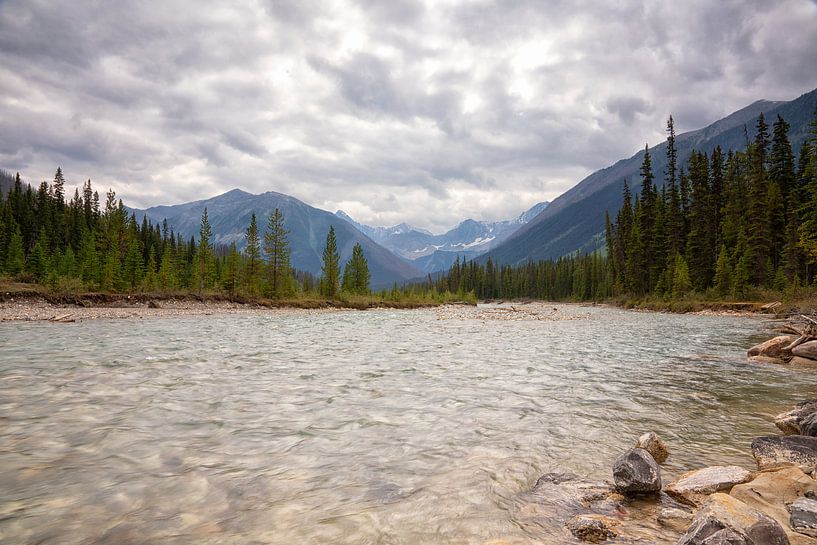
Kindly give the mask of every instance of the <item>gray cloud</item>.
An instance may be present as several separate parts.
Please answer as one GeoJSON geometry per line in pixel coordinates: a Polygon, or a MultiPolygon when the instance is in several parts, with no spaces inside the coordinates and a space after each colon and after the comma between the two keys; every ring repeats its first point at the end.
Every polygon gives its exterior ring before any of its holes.
{"type": "Polygon", "coordinates": [[[808,0],[668,3],[522,0],[445,2],[402,0],[346,0],[330,3],[313,0],[216,3],[175,0],[141,3],[79,2],[57,4],[43,0],[6,0],[0,4],[0,167],[20,171],[33,182],[51,178],[58,164],[76,184],[90,177],[101,190],[112,187],[134,207],[172,203],[211,196],[238,186],[250,191],[279,190],[326,209],[342,208],[363,221],[384,225],[407,221],[438,231],[468,216],[487,219],[513,216],[536,201],[552,199],[590,173],[663,138],[664,118],[672,112],[681,131],[697,128],[760,98],[791,99],[817,85],[817,4],[808,0]]]}

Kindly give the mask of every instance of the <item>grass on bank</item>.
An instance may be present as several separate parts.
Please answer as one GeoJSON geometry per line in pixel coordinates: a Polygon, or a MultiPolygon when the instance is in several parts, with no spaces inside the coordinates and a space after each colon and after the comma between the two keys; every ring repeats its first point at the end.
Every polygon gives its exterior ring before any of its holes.
{"type": "Polygon", "coordinates": [[[704,293],[691,292],[677,298],[653,296],[636,297],[625,295],[609,298],[605,303],[626,308],[682,313],[697,312],[706,310],[721,311],[764,312],[779,314],[809,314],[817,311],[817,286],[793,287],[782,291],[763,288],[756,288],[748,291],[740,297],[723,297],[711,290],[704,293]],[[770,308],[768,304],[781,303],[770,308]]]}
{"type": "Polygon", "coordinates": [[[186,290],[115,292],[90,291],[79,279],[61,278],[49,285],[20,282],[0,277],[0,300],[41,298],[52,304],[75,304],[81,306],[100,306],[154,304],[159,305],[164,301],[227,302],[275,308],[351,308],[355,309],[388,308],[406,309],[439,306],[445,304],[459,304],[476,305],[477,300],[473,293],[438,293],[432,290],[396,290],[377,292],[364,295],[341,292],[334,298],[324,297],[314,292],[299,292],[287,298],[275,299],[259,295],[213,291],[197,292],[186,290]]]}

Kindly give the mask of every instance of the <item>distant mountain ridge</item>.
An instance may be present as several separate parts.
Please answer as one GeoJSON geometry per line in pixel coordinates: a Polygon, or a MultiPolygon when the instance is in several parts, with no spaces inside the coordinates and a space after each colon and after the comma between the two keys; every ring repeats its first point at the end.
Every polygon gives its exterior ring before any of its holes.
{"type": "Polygon", "coordinates": [[[319,276],[322,265],[322,253],[329,227],[334,226],[342,265],[350,257],[354,243],[360,243],[368,260],[373,288],[379,288],[420,276],[424,273],[409,262],[399,258],[363,234],[345,220],[329,212],[315,208],[291,196],[275,192],[267,192],[257,196],[235,188],[225,193],[208,199],[170,206],[156,206],[143,210],[131,209],[140,221],[145,214],[154,223],[160,223],[166,219],[176,232],[187,238],[193,237],[198,238],[202,213],[206,207],[213,234],[213,243],[219,245],[228,245],[234,242],[241,250],[246,246],[245,233],[250,223],[252,212],[256,214],[259,231],[262,237],[270,215],[277,207],[284,215],[291,251],[292,266],[319,276]]]}
{"type": "Polygon", "coordinates": [[[501,242],[547,207],[549,203],[545,201],[536,204],[513,219],[496,221],[481,221],[466,219],[445,233],[437,235],[404,223],[391,227],[374,227],[359,223],[342,210],[337,210],[336,215],[344,219],[375,241],[396,254],[411,261],[425,272],[432,272],[448,269],[457,257],[471,259],[486,252],[501,242]]]}
{"type": "MultiPolygon", "coordinates": [[[[639,169],[645,153],[641,150],[634,155],[593,173],[553,201],[545,210],[479,259],[485,261],[490,257],[494,262],[516,265],[531,261],[555,259],[573,252],[592,250],[603,246],[604,213],[608,210],[613,217],[621,207],[623,182],[625,178],[636,193],[640,187],[639,169]]],[[[817,104],[817,89],[790,101],[772,101],[760,100],[703,128],[677,135],[678,165],[684,165],[694,149],[709,154],[719,144],[724,151],[744,149],[746,140],[745,127],[751,140],[758,117],[762,112],[771,126],[779,113],[790,125],[789,136],[796,154],[805,139],[817,104]]],[[[649,148],[656,182],[662,185],[666,166],[666,141],[649,148]]]]}

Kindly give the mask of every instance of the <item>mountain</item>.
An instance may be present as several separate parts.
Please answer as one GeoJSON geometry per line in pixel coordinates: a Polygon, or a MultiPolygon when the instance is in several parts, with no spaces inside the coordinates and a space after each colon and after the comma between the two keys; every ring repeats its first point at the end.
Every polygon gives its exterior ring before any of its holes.
{"type": "Polygon", "coordinates": [[[3,196],[9,193],[13,189],[15,181],[15,176],[6,170],[0,169],[0,196],[3,196]]]}
{"type": "MultiPolygon", "coordinates": [[[[479,259],[485,261],[489,256],[496,262],[513,265],[532,260],[555,259],[575,251],[586,251],[603,247],[604,214],[607,210],[613,218],[622,205],[623,180],[627,180],[635,193],[641,188],[638,171],[645,152],[641,150],[630,158],[621,160],[610,166],[593,173],[556,199],[541,213],[479,259]]],[[[789,135],[796,154],[805,139],[817,105],[817,89],[788,102],[758,101],[706,127],[675,136],[679,165],[685,164],[692,150],[710,153],[719,144],[724,151],[745,149],[745,126],[748,131],[749,137],[753,138],[758,115],[763,112],[770,126],[779,114],[791,125],[789,135]]],[[[658,185],[662,183],[666,166],[666,141],[650,148],[653,169],[658,185]]]]}
{"type": "Polygon", "coordinates": [[[503,241],[547,207],[549,202],[541,202],[520,214],[516,219],[489,222],[466,219],[446,233],[437,235],[404,223],[391,227],[374,227],[358,223],[342,210],[337,211],[336,215],[354,225],[357,229],[396,254],[411,261],[426,273],[449,269],[457,257],[471,259],[484,253],[503,241]]]}
{"type": "Polygon", "coordinates": [[[350,256],[355,243],[361,244],[369,264],[372,287],[376,289],[422,275],[422,271],[396,256],[364,235],[348,222],[326,211],[312,207],[293,197],[281,193],[269,192],[257,195],[236,189],[209,199],[171,206],[157,206],[142,210],[132,209],[139,220],[145,215],[154,223],[161,223],[165,218],[175,231],[187,239],[198,236],[202,214],[206,206],[212,228],[214,245],[228,245],[234,241],[240,249],[245,246],[245,231],[249,225],[252,212],[256,213],[260,233],[264,232],[269,216],[275,208],[279,208],[284,216],[291,250],[292,267],[318,275],[321,273],[323,248],[330,225],[334,226],[342,265],[350,256]]]}

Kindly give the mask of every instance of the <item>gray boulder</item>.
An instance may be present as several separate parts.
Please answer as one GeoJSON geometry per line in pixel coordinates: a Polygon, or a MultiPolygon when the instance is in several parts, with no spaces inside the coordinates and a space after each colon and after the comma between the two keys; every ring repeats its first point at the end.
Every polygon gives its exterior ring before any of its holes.
{"type": "Polygon", "coordinates": [[[790,523],[791,528],[797,532],[812,537],[817,537],[817,500],[806,498],[799,498],[788,507],[791,514],[790,523]]]}
{"type": "Polygon", "coordinates": [[[669,455],[669,450],[665,444],[655,432],[649,432],[640,436],[636,444],[636,448],[641,448],[647,450],[656,462],[660,464],[666,461],[669,455]]]}
{"type": "Polygon", "coordinates": [[[789,436],[762,436],[753,438],[751,444],[752,454],[756,461],[759,469],[763,470],[788,465],[796,465],[806,473],[817,471],[817,437],[811,437],[799,435],[791,435],[789,436]]]}
{"type": "Polygon", "coordinates": [[[687,531],[678,541],[679,545],[791,545],[783,529],[775,520],[761,512],[726,494],[714,493],[704,504],[687,531]]]}
{"type": "Polygon", "coordinates": [[[793,355],[809,359],[817,360],[817,340],[806,342],[795,347],[792,351],[793,355]]]}
{"type": "Polygon", "coordinates": [[[613,468],[613,476],[616,489],[625,494],[643,494],[656,493],[661,490],[661,479],[660,468],[649,452],[641,448],[634,448],[627,451],[614,461],[613,468]]]}
{"type": "Polygon", "coordinates": [[[752,476],[751,472],[739,466],[715,466],[686,472],[665,487],[665,492],[677,501],[696,507],[701,505],[710,494],[721,491],[728,491],[734,486],[749,481],[752,476]]]}
{"type": "Polygon", "coordinates": [[[797,404],[793,410],[780,414],[775,417],[775,424],[785,435],[795,435],[800,434],[799,423],[809,415],[817,412],[817,400],[807,400],[797,404]]]}

